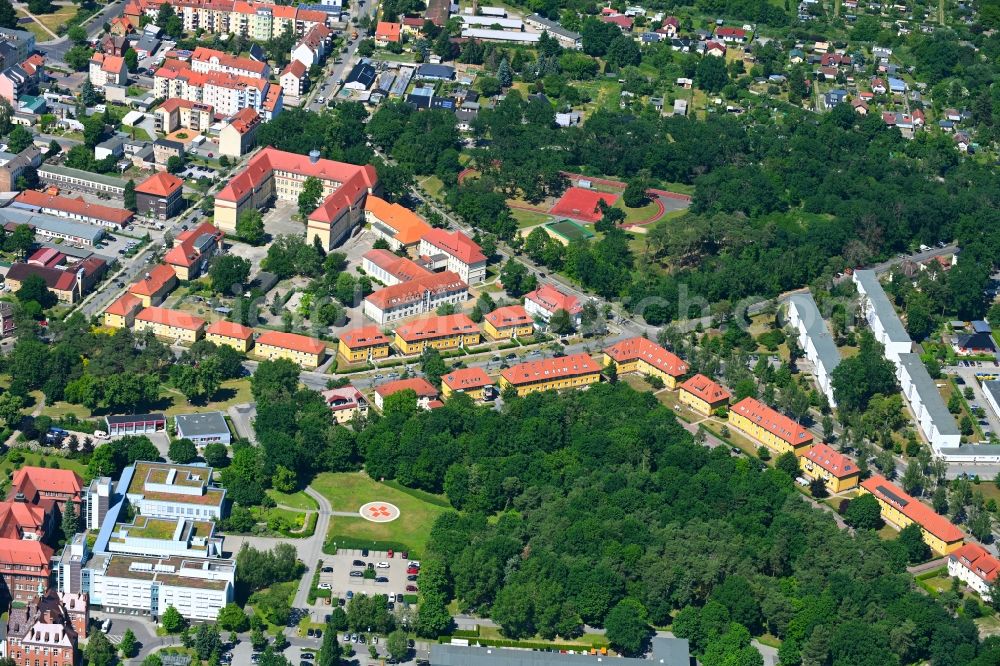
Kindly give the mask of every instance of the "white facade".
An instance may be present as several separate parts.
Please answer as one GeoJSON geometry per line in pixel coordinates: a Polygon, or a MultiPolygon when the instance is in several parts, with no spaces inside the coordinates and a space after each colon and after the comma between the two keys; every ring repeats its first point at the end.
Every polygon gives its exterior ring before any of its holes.
{"type": "Polygon", "coordinates": [[[815,301],[810,293],[791,295],[788,304],[788,316],[789,324],[796,329],[798,344],[804,351],[806,357],[813,367],[815,380],[819,388],[826,397],[832,407],[836,407],[832,384],[832,373],[839,363],[841,359],[831,334],[816,305],[815,301]]]}
{"type": "Polygon", "coordinates": [[[422,256],[429,257],[442,256],[442,260],[432,263],[429,267],[435,270],[446,270],[458,274],[461,279],[470,285],[484,282],[486,277],[486,261],[485,257],[480,261],[468,263],[457,256],[444,247],[435,244],[424,238],[420,241],[418,252],[422,256]]]}
{"type": "Polygon", "coordinates": [[[115,613],[136,611],[143,615],[150,615],[160,618],[171,605],[187,619],[213,621],[217,618],[219,610],[232,601],[235,581],[235,562],[231,560],[203,560],[174,558],[160,559],[113,555],[98,557],[91,561],[84,573],[85,591],[89,592],[91,603],[102,606],[105,611],[115,613]]]}
{"type": "Polygon", "coordinates": [[[990,590],[992,585],[991,579],[996,580],[998,561],[978,544],[969,543],[948,555],[948,573],[950,577],[958,578],[977,593],[985,602],[991,602],[990,590]]]}
{"type": "Polygon", "coordinates": [[[424,289],[419,297],[405,300],[382,307],[367,297],[363,303],[363,313],[377,324],[382,325],[403,319],[433,312],[442,305],[448,303],[458,305],[464,302],[468,296],[467,286],[463,284],[461,288],[454,290],[430,290],[424,289]]]}
{"type": "Polygon", "coordinates": [[[896,374],[902,388],[903,395],[909,403],[920,430],[931,445],[936,454],[943,448],[960,446],[961,436],[952,414],[948,411],[940,392],[932,379],[919,355],[910,353],[899,355],[896,374]]]}
{"type": "Polygon", "coordinates": [[[301,42],[293,48],[291,52],[291,60],[302,62],[308,68],[315,64],[319,63],[321,56],[318,50],[313,48],[304,42],[301,42]]]}
{"type": "Polygon", "coordinates": [[[913,343],[895,312],[874,272],[870,270],[859,270],[854,272],[854,281],[861,296],[864,313],[875,338],[885,347],[885,356],[896,365],[900,354],[909,353],[913,343]]]}

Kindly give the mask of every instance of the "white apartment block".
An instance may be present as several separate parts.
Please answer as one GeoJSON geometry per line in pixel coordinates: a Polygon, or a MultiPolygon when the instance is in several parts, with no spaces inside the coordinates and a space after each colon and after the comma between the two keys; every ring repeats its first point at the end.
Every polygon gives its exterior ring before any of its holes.
{"type": "Polygon", "coordinates": [[[885,357],[898,366],[898,355],[911,352],[912,342],[884,291],[875,272],[871,270],[856,270],[854,274],[854,281],[862,298],[862,305],[865,317],[876,339],[885,346],[885,357]]]}
{"type": "Polygon", "coordinates": [[[200,47],[191,54],[191,70],[198,73],[221,72],[251,78],[268,78],[271,70],[267,63],[239,56],[234,56],[218,50],[200,47]]]}
{"type": "Polygon", "coordinates": [[[424,265],[433,270],[444,270],[454,272],[469,285],[485,282],[487,258],[481,250],[480,246],[460,231],[448,232],[442,229],[433,228],[420,239],[418,251],[422,258],[424,265]]]}
{"type": "Polygon", "coordinates": [[[957,578],[974,590],[986,603],[991,601],[991,588],[1000,572],[1000,562],[981,546],[974,543],[967,543],[948,556],[948,575],[957,578]]]}
{"type": "Polygon", "coordinates": [[[789,298],[787,311],[789,324],[797,330],[797,342],[804,351],[806,358],[812,365],[816,382],[819,388],[827,398],[831,406],[836,407],[832,384],[832,372],[839,365],[841,358],[831,333],[822,317],[811,293],[795,294],[789,298]]]}
{"type": "Polygon", "coordinates": [[[961,444],[961,435],[953,416],[948,410],[940,392],[928,372],[924,363],[918,354],[906,353],[899,355],[896,368],[896,374],[902,388],[902,393],[909,403],[920,430],[937,454],[941,455],[942,449],[956,447],[961,444]]]}

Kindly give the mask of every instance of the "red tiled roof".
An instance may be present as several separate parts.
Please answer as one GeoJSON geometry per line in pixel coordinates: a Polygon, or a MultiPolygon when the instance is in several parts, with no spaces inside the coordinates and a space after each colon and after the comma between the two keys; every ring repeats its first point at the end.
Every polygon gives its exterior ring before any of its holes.
{"type": "Polygon", "coordinates": [[[133,219],[133,213],[127,210],[89,203],[81,197],[74,198],[47,194],[33,190],[24,190],[17,195],[15,202],[46,209],[50,209],[77,215],[85,216],[109,222],[123,226],[133,219]]]}
{"type": "Polygon", "coordinates": [[[625,30],[631,30],[634,22],[632,18],[622,15],[615,15],[611,16],[604,16],[600,17],[600,20],[606,23],[611,23],[616,25],[625,30]]]}
{"type": "Polygon", "coordinates": [[[248,107],[241,110],[233,116],[230,124],[240,135],[244,134],[260,124],[261,120],[260,116],[257,111],[252,108],[248,107]]]}
{"type": "Polygon", "coordinates": [[[129,289],[130,293],[146,296],[152,296],[160,292],[165,285],[175,278],[175,273],[170,267],[164,264],[158,264],[149,271],[147,276],[133,284],[129,289]]]}
{"type": "Polygon", "coordinates": [[[390,338],[381,331],[378,326],[373,325],[354,329],[341,334],[339,340],[345,344],[349,349],[359,349],[379,345],[389,344],[390,338]]]}
{"type": "Polygon", "coordinates": [[[515,386],[522,384],[597,373],[601,370],[600,364],[585,352],[561,357],[526,362],[515,365],[502,371],[501,376],[515,386]]]}
{"type": "Polygon", "coordinates": [[[0,569],[9,570],[13,569],[22,575],[35,575],[31,571],[18,571],[16,567],[20,566],[40,568],[47,575],[54,550],[38,541],[30,540],[0,539],[0,569]]]}
{"type": "Polygon", "coordinates": [[[754,398],[748,397],[730,407],[731,411],[748,419],[769,432],[795,447],[811,443],[813,439],[813,435],[791,418],[785,416],[754,398]]]}
{"type": "Polygon", "coordinates": [[[431,272],[406,257],[400,257],[385,249],[374,249],[364,253],[363,258],[402,282],[406,282],[430,275],[431,272]]]}
{"type": "Polygon", "coordinates": [[[476,367],[466,368],[457,369],[443,376],[442,381],[453,390],[457,391],[478,389],[493,384],[493,381],[482,368],[476,367]]]}
{"type": "Polygon", "coordinates": [[[402,325],[395,330],[395,334],[406,342],[413,342],[421,340],[462,334],[467,335],[478,333],[480,329],[464,314],[455,314],[429,317],[402,325]]]}
{"type": "Polygon", "coordinates": [[[879,499],[890,504],[911,520],[919,525],[929,533],[944,541],[949,543],[962,540],[965,535],[959,528],[942,516],[936,513],[929,507],[921,503],[912,497],[880,475],[874,475],[861,483],[863,488],[874,495],[879,499]]]}
{"type": "Polygon", "coordinates": [[[726,36],[744,38],[746,34],[746,31],[740,28],[722,27],[716,28],[716,35],[722,37],[726,36]]]}
{"type": "Polygon", "coordinates": [[[141,300],[131,293],[125,293],[106,308],[105,313],[124,317],[130,315],[143,305],[141,300]]]}
{"type": "Polygon", "coordinates": [[[950,559],[962,565],[987,583],[993,583],[997,578],[1000,567],[1000,560],[994,557],[983,547],[975,543],[967,543],[949,555],[950,559]]]}
{"type": "Polygon", "coordinates": [[[136,186],[135,192],[160,197],[168,197],[183,186],[183,180],[173,175],[166,172],[158,172],[148,178],[140,184],[136,186]]]}
{"type": "Polygon", "coordinates": [[[825,443],[818,443],[810,448],[803,457],[813,462],[827,472],[839,479],[858,474],[860,470],[855,462],[849,457],[834,450],[825,443]]]}
{"type": "Polygon", "coordinates": [[[258,61],[248,58],[231,55],[222,51],[199,46],[194,51],[191,56],[191,61],[209,62],[215,59],[221,67],[232,68],[254,72],[259,76],[263,76],[268,67],[267,63],[258,61]]]}
{"type": "Polygon", "coordinates": [[[321,393],[328,407],[333,411],[338,411],[357,407],[363,396],[359,390],[351,384],[343,387],[322,391],[321,393]]]}
{"type": "Polygon", "coordinates": [[[205,320],[201,318],[181,311],[159,307],[146,307],[136,317],[136,321],[142,321],[188,330],[196,330],[204,326],[205,320]]]}
{"type": "Polygon", "coordinates": [[[449,292],[456,292],[466,290],[468,286],[455,272],[446,271],[441,273],[433,273],[391,286],[385,287],[369,295],[364,299],[384,311],[388,307],[412,302],[423,298],[426,292],[435,294],[449,292]]]}
{"type": "Polygon", "coordinates": [[[375,33],[375,39],[383,39],[390,42],[396,42],[400,41],[401,24],[396,22],[379,21],[375,33]]]}
{"type": "Polygon", "coordinates": [[[301,80],[305,75],[307,71],[305,66],[300,60],[294,60],[287,65],[285,69],[281,72],[280,76],[283,77],[287,74],[290,74],[301,80]]]}
{"type": "Polygon", "coordinates": [[[0,539],[21,539],[24,533],[38,534],[42,529],[46,521],[46,511],[39,506],[15,501],[0,502],[0,539]]]}
{"type": "Polygon", "coordinates": [[[254,332],[253,329],[233,322],[221,320],[211,323],[206,330],[206,334],[215,335],[242,340],[248,340],[252,338],[254,332]]]}
{"type": "Polygon", "coordinates": [[[623,363],[635,360],[642,360],[673,377],[680,377],[688,371],[688,365],[676,355],[657,344],[643,337],[636,337],[620,341],[605,349],[604,352],[617,363],[623,363]]]}
{"type": "Polygon", "coordinates": [[[384,398],[400,391],[409,389],[415,391],[418,398],[425,397],[433,398],[437,396],[438,392],[426,379],[419,377],[414,378],[402,379],[385,383],[376,387],[375,392],[384,398]]]}
{"type": "Polygon", "coordinates": [[[299,352],[313,354],[322,354],[326,348],[322,342],[314,338],[296,334],[274,331],[265,331],[256,340],[256,345],[267,345],[299,352]]]}
{"type": "Polygon", "coordinates": [[[721,401],[729,399],[732,395],[718,384],[702,374],[696,374],[683,383],[680,388],[711,404],[721,401]]]}
{"type": "Polygon", "coordinates": [[[376,196],[369,196],[365,203],[365,210],[386,225],[390,227],[396,232],[394,239],[404,245],[409,245],[417,242],[431,231],[431,227],[412,211],[398,204],[388,202],[376,196]]]}
{"type": "Polygon", "coordinates": [[[202,237],[206,235],[214,236],[216,244],[220,242],[223,236],[222,232],[212,224],[208,222],[203,222],[198,227],[185,231],[178,235],[176,244],[164,255],[164,262],[168,264],[189,267],[199,259],[201,252],[195,247],[195,243],[202,237]]]}
{"type": "Polygon", "coordinates": [[[37,503],[36,495],[43,493],[58,493],[79,498],[83,485],[81,477],[72,470],[43,468],[30,466],[22,468],[15,473],[12,482],[11,498],[19,492],[30,502],[37,503]]]}
{"type": "Polygon", "coordinates": [[[56,268],[18,262],[11,265],[6,276],[8,280],[22,281],[31,276],[41,277],[45,282],[48,288],[60,291],[69,291],[75,288],[75,276],[73,272],[56,268]]]}
{"type": "Polygon", "coordinates": [[[577,298],[571,295],[565,294],[549,284],[544,284],[536,290],[526,294],[525,298],[534,302],[550,313],[560,309],[566,310],[571,315],[582,312],[582,307],[577,298]]]}
{"type": "Polygon", "coordinates": [[[486,261],[486,257],[482,252],[480,246],[460,231],[449,232],[439,228],[432,228],[424,234],[421,240],[426,242],[466,264],[472,264],[486,261]]]}
{"type": "Polygon", "coordinates": [[[496,329],[514,326],[523,326],[535,323],[533,319],[521,305],[513,305],[509,306],[501,307],[485,315],[485,319],[496,329]]]}

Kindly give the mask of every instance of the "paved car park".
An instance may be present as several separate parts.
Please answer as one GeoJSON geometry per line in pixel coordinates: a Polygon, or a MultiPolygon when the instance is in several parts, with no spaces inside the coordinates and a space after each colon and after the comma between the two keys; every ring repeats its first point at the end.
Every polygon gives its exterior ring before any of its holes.
{"type": "Polygon", "coordinates": [[[395,600],[395,595],[415,594],[413,590],[407,591],[407,586],[416,587],[417,582],[406,578],[416,574],[408,574],[408,560],[402,558],[399,552],[394,553],[391,559],[386,551],[369,551],[366,557],[361,550],[341,549],[336,555],[324,557],[319,580],[320,585],[329,585],[334,598],[347,598],[348,593],[373,595],[382,594],[391,595],[395,600]],[[369,566],[375,572],[376,579],[356,575],[352,576],[351,572],[363,573],[369,566]],[[388,579],[380,582],[381,578],[388,579]]]}

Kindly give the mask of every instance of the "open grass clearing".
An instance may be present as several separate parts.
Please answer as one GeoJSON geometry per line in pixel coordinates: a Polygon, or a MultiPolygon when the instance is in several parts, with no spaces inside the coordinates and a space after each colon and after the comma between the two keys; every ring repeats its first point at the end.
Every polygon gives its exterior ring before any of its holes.
{"type": "Polygon", "coordinates": [[[308,495],[302,491],[290,494],[282,493],[273,489],[270,489],[265,492],[280,506],[284,506],[303,511],[314,511],[318,510],[317,503],[308,495]]]}

